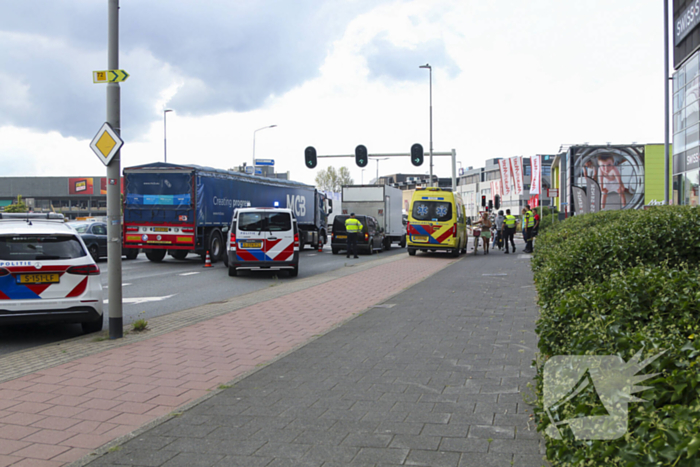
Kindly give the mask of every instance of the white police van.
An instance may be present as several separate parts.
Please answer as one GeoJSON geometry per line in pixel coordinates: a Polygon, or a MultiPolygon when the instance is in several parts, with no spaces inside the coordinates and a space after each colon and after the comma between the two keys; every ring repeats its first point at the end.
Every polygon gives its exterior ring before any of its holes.
{"type": "Polygon", "coordinates": [[[291,209],[275,208],[239,208],[234,213],[227,242],[227,262],[229,276],[236,276],[239,270],[288,270],[291,277],[297,277],[299,268],[299,231],[296,218],[291,209]]]}

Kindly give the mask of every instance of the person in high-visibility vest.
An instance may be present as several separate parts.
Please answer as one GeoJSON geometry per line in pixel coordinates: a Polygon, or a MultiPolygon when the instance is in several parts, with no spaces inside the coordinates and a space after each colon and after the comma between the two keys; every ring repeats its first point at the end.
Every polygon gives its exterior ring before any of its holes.
{"type": "Polygon", "coordinates": [[[509,254],[509,240],[512,247],[513,252],[515,252],[514,236],[516,229],[517,222],[517,218],[511,214],[510,209],[507,209],[505,218],[502,226],[504,234],[504,242],[506,250],[504,253],[509,254]]]}
{"type": "Polygon", "coordinates": [[[524,215],[523,226],[526,230],[527,236],[526,242],[526,246],[524,250],[525,253],[533,253],[532,239],[533,241],[533,231],[535,223],[534,215],[530,209],[529,204],[525,210],[524,208],[524,215]]]}
{"type": "Polygon", "coordinates": [[[363,230],[363,224],[359,220],[355,218],[355,213],[351,213],[349,218],[345,222],[345,227],[347,235],[347,253],[346,257],[349,258],[351,253],[354,255],[354,258],[358,258],[357,251],[357,246],[358,234],[363,230]]]}

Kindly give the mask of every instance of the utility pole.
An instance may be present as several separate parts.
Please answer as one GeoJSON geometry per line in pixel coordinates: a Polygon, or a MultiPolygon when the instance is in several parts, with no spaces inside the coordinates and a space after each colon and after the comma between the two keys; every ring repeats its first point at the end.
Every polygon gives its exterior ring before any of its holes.
{"type": "MultiPolygon", "coordinates": [[[[123,338],[122,295],[122,270],[121,259],[122,231],[121,208],[120,151],[118,151],[107,167],[107,179],[108,259],[109,339],[123,338]]],[[[108,0],[108,70],[119,70],[119,0],[108,0]]],[[[118,135],[120,135],[120,83],[110,81],[107,85],[107,121],[118,135]]]]}

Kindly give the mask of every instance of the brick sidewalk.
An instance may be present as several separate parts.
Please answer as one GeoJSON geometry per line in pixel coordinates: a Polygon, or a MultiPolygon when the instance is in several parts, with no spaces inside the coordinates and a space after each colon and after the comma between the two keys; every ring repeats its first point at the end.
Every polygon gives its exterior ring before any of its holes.
{"type": "Polygon", "coordinates": [[[454,262],[444,257],[420,257],[395,261],[245,308],[166,334],[72,361],[0,384],[0,466],[58,466],[78,460],[103,445],[208,394],[211,390],[240,376],[342,323],[363,310],[390,297],[454,262]]]}
{"type": "MultiPolygon", "coordinates": [[[[89,467],[147,466],[152,467],[387,467],[407,465],[433,467],[542,467],[543,442],[531,419],[533,409],[522,399],[535,372],[531,366],[536,350],[535,322],[538,316],[528,254],[507,255],[495,250],[489,255],[472,256],[459,261],[319,338],[277,360],[204,401],[125,442],[89,463],[89,467]]],[[[422,262],[428,257],[420,255],[410,259],[422,262]]]]}

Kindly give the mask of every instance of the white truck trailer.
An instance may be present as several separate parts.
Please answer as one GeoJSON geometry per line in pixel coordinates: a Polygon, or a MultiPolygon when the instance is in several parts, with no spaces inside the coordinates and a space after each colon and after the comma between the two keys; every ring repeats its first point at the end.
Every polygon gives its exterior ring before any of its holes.
{"type": "Polygon", "coordinates": [[[342,214],[347,215],[353,212],[357,215],[367,215],[376,218],[380,227],[385,231],[385,249],[389,249],[392,243],[398,243],[402,249],[406,244],[406,227],[403,222],[402,209],[402,193],[400,189],[385,185],[352,185],[342,187],[342,214]]]}

